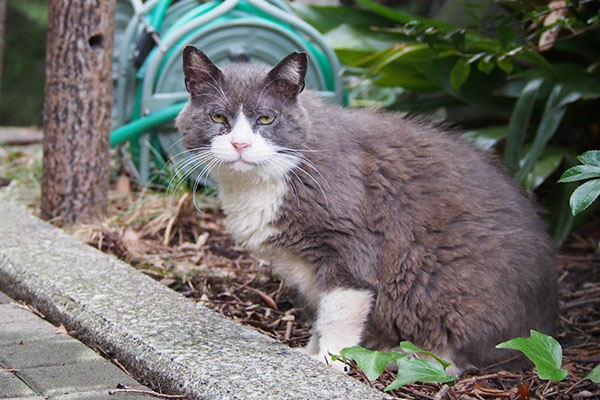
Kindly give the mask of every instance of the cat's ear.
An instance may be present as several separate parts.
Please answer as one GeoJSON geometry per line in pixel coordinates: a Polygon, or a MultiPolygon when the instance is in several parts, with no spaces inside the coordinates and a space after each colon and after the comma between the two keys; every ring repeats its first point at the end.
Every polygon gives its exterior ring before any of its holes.
{"type": "Polygon", "coordinates": [[[307,54],[295,52],[287,56],[268,73],[266,84],[271,85],[276,87],[277,91],[289,100],[293,100],[304,89],[305,83],[304,79],[307,71],[307,54]]]}
{"type": "Polygon", "coordinates": [[[188,45],[184,48],[183,55],[183,69],[185,77],[185,85],[188,92],[192,94],[201,92],[201,88],[205,85],[210,85],[214,86],[220,84],[223,78],[223,74],[221,71],[204,53],[193,46],[188,45]]]}

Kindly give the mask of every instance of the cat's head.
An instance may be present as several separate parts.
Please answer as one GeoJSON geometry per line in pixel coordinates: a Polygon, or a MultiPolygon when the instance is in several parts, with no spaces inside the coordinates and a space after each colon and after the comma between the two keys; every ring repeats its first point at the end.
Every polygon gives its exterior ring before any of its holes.
{"type": "Polygon", "coordinates": [[[235,63],[219,68],[203,53],[194,47],[188,45],[183,51],[183,66],[186,88],[190,95],[190,101],[177,118],[177,126],[183,136],[183,143],[201,163],[211,166],[211,170],[271,176],[284,175],[299,163],[298,150],[302,148],[307,123],[305,113],[297,97],[303,91],[308,58],[302,53],[291,53],[273,68],[261,64],[235,63]]]}

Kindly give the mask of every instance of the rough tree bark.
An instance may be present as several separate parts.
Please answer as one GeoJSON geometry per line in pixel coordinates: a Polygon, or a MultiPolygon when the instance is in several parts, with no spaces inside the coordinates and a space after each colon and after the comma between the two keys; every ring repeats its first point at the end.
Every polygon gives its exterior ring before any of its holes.
{"type": "Polygon", "coordinates": [[[109,166],[109,135],[111,124],[112,90],[112,61],[114,33],[115,0],[49,0],[46,60],[46,82],[44,106],[44,150],[41,217],[61,224],[87,221],[101,217],[106,213],[109,166]]]}
{"type": "MultiPolygon", "coordinates": [[[[6,12],[7,0],[0,0],[0,84],[2,79],[3,63],[4,36],[4,31],[6,16],[6,12]]],[[[0,87],[1,90],[1,84],[0,87]]]]}

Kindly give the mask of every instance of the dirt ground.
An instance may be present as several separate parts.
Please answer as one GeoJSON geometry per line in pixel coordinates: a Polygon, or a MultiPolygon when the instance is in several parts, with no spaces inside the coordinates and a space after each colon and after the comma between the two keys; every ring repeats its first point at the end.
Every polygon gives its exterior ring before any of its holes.
{"type": "MultiPolygon", "coordinates": [[[[130,263],[167,286],[225,315],[293,347],[304,345],[310,335],[310,325],[295,301],[295,293],[283,285],[271,272],[269,264],[238,247],[224,229],[223,217],[213,196],[198,196],[195,203],[203,211],[198,214],[190,193],[169,196],[159,193],[135,193],[130,191],[125,177],[120,179],[112,193],[110,216],[104,223],[76,227],[73,232],[79,238],[130,263]]],[[[396,398],[419,399],[529,399],[573,399],[600,398],[600,386],[582,378],[600,361],[600,219],[595,219],[571,234],[559,250],[558,261],[560,301],[560,318],[557,338],[563,346],[563,367],[570,371],[568,377],[560,383],[540,380],[534,370],[489,373],[483,370],[463,375],[458,381],[447,385],[431,383],[415,383],[387,393],[396,398]]],[[[350,375],[382,391],[395,377],[394,373],[386,372],[376,382],[369,382],[360,371],[353,370],[350,375]]]]}

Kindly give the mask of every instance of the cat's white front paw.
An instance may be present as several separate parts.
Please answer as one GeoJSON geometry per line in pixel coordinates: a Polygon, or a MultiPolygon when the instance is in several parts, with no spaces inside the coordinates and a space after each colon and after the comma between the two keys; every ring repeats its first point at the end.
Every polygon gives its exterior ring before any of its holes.
{"type": "Polygon", "coordinates": [[[313,333],[305,347],[297,348],[297,350],[304,354],[311,356],[312,356],[316,355],[319,351],[319,340],[318,335],[314,334],[313,333]]]}
{"type": "Polygon", "coordinates": [[[298,347],[294,349],[298,351],[301,353],[312,357],[316,356],[316,352],[312,349],[307,346],[303,347],[298,347]]]}

